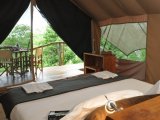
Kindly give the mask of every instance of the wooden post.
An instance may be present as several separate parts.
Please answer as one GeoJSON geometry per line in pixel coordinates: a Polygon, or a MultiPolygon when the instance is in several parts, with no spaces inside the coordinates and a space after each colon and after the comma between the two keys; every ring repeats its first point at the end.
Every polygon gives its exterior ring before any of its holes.
{"type": "Polygon", "coordinates": [[[64,65],[64,43],[61,43],[61,65],[64,65]]]}
{"type": "Polygon", "coordinates": [[[60,67],[62,65],[61,56],[61,43],[58,43],[58,54],[59,60],[58,58],[59,64],[60,67]]]}
{"type": "Polygon", "coordinates": [[[101,31],[100,27],[96,22],[92,20],[91,23],[91,31],[92,45],[92,53],[99,54],[100,54],[100,45],[101,35],[101,31]]]}
{"type": "Polygon", "coordinates": [[[34,0],[31,0],[31,24],[30,22],[31,26],[31,33],[30,38],[31,38],[30,42],[31,52],[31,67],[30,65],[33,77],[33,80],[35,80],[34,70],[33,63],[33,9],[34,11],[33,6],[35,2],[34,0]]]}

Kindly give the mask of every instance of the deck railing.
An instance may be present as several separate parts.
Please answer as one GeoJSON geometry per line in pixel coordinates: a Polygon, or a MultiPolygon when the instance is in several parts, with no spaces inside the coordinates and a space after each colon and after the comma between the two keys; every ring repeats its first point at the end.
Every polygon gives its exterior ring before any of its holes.
{"type": "Polygon", "coordinates": [[[58,60],[59,66],[64,65],[64,48],[66,44],[63,42],[54,42],[40,46],[36,47],[33,48],[34,51],[36,48],[45,48],[51,46],[57,46],[57,51],[59,60],[58,58],[58,60]]]}

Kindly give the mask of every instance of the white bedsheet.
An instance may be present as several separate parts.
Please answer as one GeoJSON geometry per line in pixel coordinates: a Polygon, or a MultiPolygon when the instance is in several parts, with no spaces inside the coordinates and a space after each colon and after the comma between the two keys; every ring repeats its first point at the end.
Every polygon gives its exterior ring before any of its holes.
{"type": "Polygon", "coordinates": [[[49,111],[60,110],[69,110],[73,108],[76,105],[84,101],[92,98],[99,95],[105,94],[116,91],[123,90],[129,90],[127,89],[133,90],[137,90],[144,93],[150,89],[153,85],[148,83],[143,82],[135,79],[126,79],[128,80],[124,80],[110,83],[93,87],[87,88],[84,89],[66,93],[54,96],[41,99],[23,103],[16,105],[13,109],[11,113],[11,120],[47,120],[47,118],[49,111]]]}

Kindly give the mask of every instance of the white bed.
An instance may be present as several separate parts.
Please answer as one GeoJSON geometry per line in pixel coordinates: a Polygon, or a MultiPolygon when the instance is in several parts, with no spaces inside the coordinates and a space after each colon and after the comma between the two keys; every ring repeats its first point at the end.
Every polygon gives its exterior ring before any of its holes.
{"type": "Polygon", "coordinates": [[[11,113],[11,120],[47,120],[47,118],[49,111],[60,110],[69,110],[73,108],[76,105],[88,99],[90,99],[96,96],[109,93],[114,91],[127,90],[137,90],[144,93],[148,91],[153,85],[148,83],[144,82],[134,79],[126,79],[128,80],[124,80],[110,83],[102,85],[86,88],[84,89],[66,93],[54,96],[36,100],[19,104],[14,107],[11,113]]]}
{"type": "MultiPolygon", "coordinates": [[[[84,101],[100,95],[102,95],[116,91],[127,90],[135,90],[139,91],[143,93],[145,93],[154,85],[138,80],[134,79],[130,78],[132,79],[121,80],[123,81],[117,81],[105,84],[87,88],[58,95],[40,99],[32,101],[19,104],[14,107],[12,111],[10,116],[11,118],[11,120],[47,120],[48,114],[50,111],[59,110],[70,110],[76,105],[84,101]]],[[[103,77],[104,79],[117,76],[117,75],[108,71],[102,71],[104,72],[100,72],[93,74],[97,77],[103,77]]],[[[1,117],[5,116],[1,114],[4,112],[0,109],[0,111],[2,111],[0,115],[1,115],[0,119],[4,120],[5,119],[1,117]]],[[[2,108],[2,107],[0,103],[0,108],[2,108]]]]}

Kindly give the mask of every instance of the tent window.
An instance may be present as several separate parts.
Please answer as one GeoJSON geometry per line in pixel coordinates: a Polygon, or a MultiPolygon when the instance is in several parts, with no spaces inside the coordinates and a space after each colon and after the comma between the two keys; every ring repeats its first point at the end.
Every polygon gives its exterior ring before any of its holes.
{"type": "Polygon", "coordinates": [[[128,24],[110,25],[101,27],[102,34],[101,43],[101,50],[106,51],[110,50],[111,51],[119,58],[124,59],[126,59],[138,61],[144,61],[146,56],[146,39],[147,23],[126,23],[128,24]]]}

